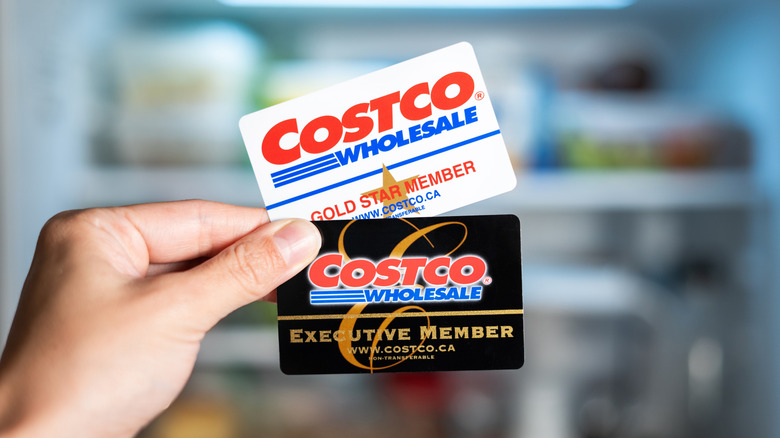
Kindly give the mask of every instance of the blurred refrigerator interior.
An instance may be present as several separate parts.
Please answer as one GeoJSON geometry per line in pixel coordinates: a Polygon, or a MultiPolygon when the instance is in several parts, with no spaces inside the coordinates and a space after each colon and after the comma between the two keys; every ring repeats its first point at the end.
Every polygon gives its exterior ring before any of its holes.
{"type": "Polygon", "coordinates": [[[5,340],[40,227],[52,215],[64,209],[195,198],[255,206],[263,205],[238,129],[239,116],[460,41],[469,41],[475,49],[519,180],[515,191],[452,213],[514,213],[522,220],[526,364],[518,371],[290,377],[279,372],[274,306],[258,302],[229,315],[205,340],[192,379],[177,402],[140,435],[144,438],[334,437],[571,438],[779,437],[780,327],[773,316],[780,310],[780,238],[780,3],[774,0],[718,0],[387,2],[160,0],[1,0],[0,21],[0,332],[5,340]]]}

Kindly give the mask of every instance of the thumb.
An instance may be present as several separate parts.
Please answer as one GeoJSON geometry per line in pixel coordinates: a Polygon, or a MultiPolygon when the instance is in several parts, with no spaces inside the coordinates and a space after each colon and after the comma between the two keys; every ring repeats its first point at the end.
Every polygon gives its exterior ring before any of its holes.
{"type": "Polygon", "coordinates": [[[277,286],[290,279],[314,259],[321,245],[321,236],[317,228],[309,222],[301,219],[291,219],[268,223],[253,231],[205,262],[190,270],[179,274],[187,277],[187,287],[179,292],[186,294],[185,302],[192,307],[191,315],[199,320],[201,316],[208,330],[221,319],[240,307],[263,298],[275,290],[277,286]]]}

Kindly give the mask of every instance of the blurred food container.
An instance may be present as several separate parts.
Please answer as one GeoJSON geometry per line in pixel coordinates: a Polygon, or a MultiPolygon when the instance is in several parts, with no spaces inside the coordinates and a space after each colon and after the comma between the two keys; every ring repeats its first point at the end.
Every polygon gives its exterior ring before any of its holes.
{"type": "Polygon", "coordinates": [[[559,166],[577,169],[645,168],[680,169],[747,168],[751,161],[751,141],[744,128],[731,117],[703,105],[660,96],[631,93],[570,93],[560,97],[555,115],[556,157],[559,166]]]}
{"type": "Polygon", "coordinates": [[[164,165],[193,164],[222,164],[239,162],[244,154],[237,124],[240,117],[251,110],[252,90],[262,65],[263,45],[257,36],[230,22],[210,22],[206,23],[172,26],[167,28],[133,29],[120,36],[114,54],[117,79],[118,97],[115,128],[116,154],[122,164],[164,165]]]}
{"type": "Polygon", "coordinates": [[[209,397],[189,398],[185,396],[170,408],[144,435],[148,438],[240,438],[240,433],[238,420],[234,412],[235,408],[213,396],[209,397]]]}

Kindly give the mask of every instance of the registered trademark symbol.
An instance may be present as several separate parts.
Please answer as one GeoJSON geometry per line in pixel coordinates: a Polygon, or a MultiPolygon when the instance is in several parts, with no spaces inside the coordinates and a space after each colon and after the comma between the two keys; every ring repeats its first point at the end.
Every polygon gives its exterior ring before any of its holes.
{"type": "Polygon", "coordinates": [[[492,282],[492,278],[488,276],[488,277],[483,278],[482,282],[483,282],[484,285],[490,285],[492,282]]]}
{"type": "Polygon", "coordinates": [[[475,99],[479,101],[480,101],[485,98],[485,93],[481,91],[478,91],[475,95],[475,99]]]}

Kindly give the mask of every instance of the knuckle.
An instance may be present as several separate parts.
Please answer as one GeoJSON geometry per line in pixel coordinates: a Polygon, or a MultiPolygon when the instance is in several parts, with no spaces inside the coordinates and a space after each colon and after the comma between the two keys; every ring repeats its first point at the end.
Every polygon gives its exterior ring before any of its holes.
{"type": "Polygon", "coordinates": [[[39,242],[44,245],[53,245],[55,246],[77,241],[86,241],[88,237],[98,233],[105,228],[107,224],[111,222],[111,209],[97,208],[92,209],[74,210],[65,211],[57,214],[48,220],[44,225],[41,230],[39,238],[39,242]]]}
{"type": "Polygon", "coordinates": [[[79,227],[84,220],[85,210],[71,210],[58,213],[47,221],[42,228],[40,234],[40,240],[45,243],[58,243],[66,239],[73,234],[74,229],[79,227]]]}

